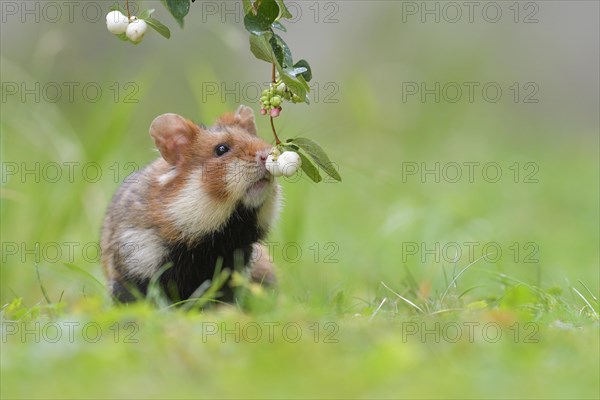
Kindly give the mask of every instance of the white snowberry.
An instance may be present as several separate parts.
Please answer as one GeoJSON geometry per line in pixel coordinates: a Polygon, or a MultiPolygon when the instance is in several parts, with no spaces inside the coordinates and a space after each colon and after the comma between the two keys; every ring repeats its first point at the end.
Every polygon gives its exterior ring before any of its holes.
{"type": "Polygon", "coordinates": [[[130,22],[126,30],[126,35],[132,42],[136,43],[141,41],[147,29],[147,24],[145,21],[141,20],[136,17],[131,17],[130,22]]]}
{"type": "Polygon", "coordinates": [[[291,151],[284,151],[278,158],[279,167],[283,176],[290,177],[294,175],[298,170],[301,166],[301,159],[298,153],[291,151]]]}
{"type": "Polygon", "coordinates": [[[268,172],[272,175],[276,177],[279,177],[283,175],[282,168],[281,170],[277,155],[269,154],[265,162],[265,166],[268,172]]]}
{"type": "Polygon", "coordinates": [[[120,34],[125,33],[129,25],[129,21],[127,17],[119,11],[115,11],[108,12],[106,19],[107,28],[111,33],[116,34],[120,34]]]}

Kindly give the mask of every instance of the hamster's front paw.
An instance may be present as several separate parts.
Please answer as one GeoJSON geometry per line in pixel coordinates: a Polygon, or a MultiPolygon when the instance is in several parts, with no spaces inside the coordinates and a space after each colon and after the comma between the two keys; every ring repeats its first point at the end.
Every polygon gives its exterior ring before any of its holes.
{"type": "Polygon", "coordinates": [[[271,287],[277,285],[277,280],[273,263],[269,259],[268,249],[263,245],[256,242],[253,246],[253,250],[252,261],[250,265],[250,277],[253,282],[259,283],[267,287],[271,287]]]}

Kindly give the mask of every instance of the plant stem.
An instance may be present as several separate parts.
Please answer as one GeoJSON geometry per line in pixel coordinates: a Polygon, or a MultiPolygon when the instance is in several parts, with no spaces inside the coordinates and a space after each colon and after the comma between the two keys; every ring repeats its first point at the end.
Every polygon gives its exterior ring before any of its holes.
{"type": "MultiPolygon", "coordinates": [[[[274,136],[276,141],[276,145],[282,144],[277,134],[276,129],[274,123],[274,119],[271,115],[270,118],[270,122],[274,136]]],[[[274,62],[272,65],[272,81],[274,85],[276,82],[276,66],[274,62]]]]}
{"type": "Polygon", "coordinates": [[[278,137],[274,124],[274,118],[272,117],[270,117],[270,121],[273,133],[276,141],[276,145],[282,144],[279,138],[278,137]]]}
{"type": "Polygon", "coordinates": [[[129,0],[125,0],[125,6],[127,13],[128,21],[131,17],[131,16],[129,8],[129,0]]]}

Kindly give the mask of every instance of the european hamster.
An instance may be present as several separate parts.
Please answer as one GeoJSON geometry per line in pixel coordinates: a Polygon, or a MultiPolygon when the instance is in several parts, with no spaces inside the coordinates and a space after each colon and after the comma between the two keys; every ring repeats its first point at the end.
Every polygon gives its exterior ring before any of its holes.
{"type": "MultiPolygon", "coordinates": [[[[150,132],[161,157],[126,179],[115,194],[106,212],[101,235],[102,260],[110,291],[114,298],[122,302],[135,301],[137,292],[145,294],[151,279],[166,264],[172,265],[162,273],[158,281],[165,294],[173,301],[186,300],[206,280],[212,279],[217,265],[232,270],[241,263],[248,270],[252,281],[269,284],[276,282],[274,270],[260,241],[264,239],[279,212],[280,188],[271,174],[265,169],[265,162],[272,146],[258,137],[252,108],[240,106],[236,112],[222,115],[212,127],[199,126],[177,114],[162,114],[151,123],[150,132]]],[[[232,290],[224,287],[223,301],[232,301],[232,290]]]]}

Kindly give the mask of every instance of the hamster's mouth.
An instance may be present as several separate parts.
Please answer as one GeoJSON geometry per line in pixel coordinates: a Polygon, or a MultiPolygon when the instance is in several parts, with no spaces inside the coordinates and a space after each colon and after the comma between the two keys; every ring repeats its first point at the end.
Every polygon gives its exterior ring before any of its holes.
{"type": "Polygon", "coordinates": [[[265,190],[268,185],[270,184],[271,180],[269,177],[263,177],[248,187],[247,192],[248,195],[258,194],[264,190],[265,190]]]}
{"type": "Polygon", "coordinates": [[[257,208],[262,206],[266,200],[270,191],[269,189],[273,180],[268,175],[252,183],[246,190],[246,194],[242,202],[247,206],[251,208],[257,208]]]}

